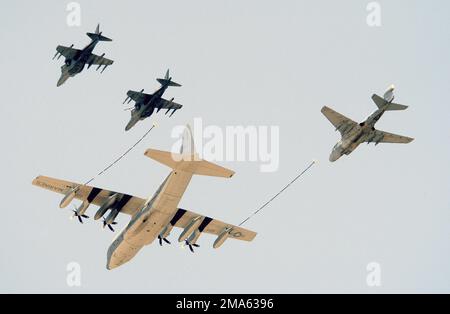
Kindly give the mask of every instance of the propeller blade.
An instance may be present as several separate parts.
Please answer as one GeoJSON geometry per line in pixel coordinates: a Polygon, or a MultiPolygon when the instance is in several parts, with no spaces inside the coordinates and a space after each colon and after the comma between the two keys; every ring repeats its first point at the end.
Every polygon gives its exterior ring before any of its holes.
{"type": "Polygon", "coordinates": [[[113,227],[109,224],[108,223],[108,227],[113,233],[114,231],[113,227]]]}
{"type": "Polygon", "coordinates": [[[171,244],[171,242],[165,238],[163,238],[164,242],[168,243],[166,244],[171,244]]]}
{"type": "Polygon", "coordinates": [[[186,239],[185,243],[189,248],[192,253],[195,253],[193,247],[199,247],[199,245],[194,243],[192,244],[187,240],[186,239]]]}
{"type": "Polygon", "coordinates": [[[160,246],[162,246],[163,242],[162,244],[162,239],[159,235],[158,237],[160,246]]]}
{"type": "Polygon", "coordinates": [[[83,224],[83,220],[82,220],[81,216],[77,216],[78,219],[81,224],[83,224]]]}

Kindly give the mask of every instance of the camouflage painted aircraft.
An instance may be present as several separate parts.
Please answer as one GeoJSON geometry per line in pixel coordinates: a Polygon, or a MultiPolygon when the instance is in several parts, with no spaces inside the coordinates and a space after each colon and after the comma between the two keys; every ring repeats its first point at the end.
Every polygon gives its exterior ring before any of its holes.
{"type": "Polygon", "coordinates": [[[81,50],[73,48],[73,43],[70,47],[60,46],[56,48],[57,52],[53,58],[65,56],[65,64],[61,68],[61,76],[57,83],[57,87],[61,85],[70,77],[72,77],[81,72],[87,63],[88,70],[93,65],[98,65],[97,70],[102,66],[104,66],[101,73],[105,70],[107,66],[113,64],[113,61],[104,57],[105,54],[98,56],[92,53],[96,45],[101,41],[112,41],[112,39],[103,36],[99,29],[99,25],[98,24],[95,33],[86,33],[91,39],[91,41],[85,48],[81,50]]]}
{"type": "Polygon", "coordinates": [[[102,218],[109,211],[107,217],[103,219],[103,225],[114,231],[112,226],[116,224],[115,219],[119,213],[130,215],[131,219],[129,223],[119,235],[115,238],[108,251],[107,258],[107,269],[113,269],[129,261],[145,246],[158,239],[161,246],[165,243],[171,244],[167,238],[175,226],[183,230],[178,238],[179,242],[184,242],[193,253],[195,247],[199,247],[197,242],[202,233],[215,234],[217,237],[212,247],[218,248],[229,238],[247,241],[252,241],[256,235],[255,232],[230,224],[187,210],[177,207],[193,175],[201,175],[230,178],[234,175],[233,171],[200,159],[195,152],[191,128],[187,127],[184,137],[180,154],[150,149],[146,150],[145,155],[171,168],[172,171],[157,190],[154,195],[146,200],[142,198],[95,187],[84,185],[43,176],[39,176],[33,180],[33,185],[64,195],[59,207],[64,208],[75,198],[83,202],[73,213],[82,223],[82,218],[89,218],[85,213],[91,203],[100,206],[95,215],[94,220],[102,218]]]}
{"type": "Polygon", "coordinates": [[[362,123],[358,123],[329,108],[324,106],[321,111],[340,133],[342,137],[340,141],[335,145],[329,158],[330,162],[334,162],[344,155],[348,155],[354,151],[361,143],[366,142],[369,144],[373,142],[376,146],[380,143],[409,143],[414,140],[411,138],[382,131],[376,130],[375,125],[386,111],[404,110],[409,107],[393,103],[395,86],[391,86],[385,93],[383,98],[375,94],[371,98],[374,101],[378,108],[375,112],[362,123]]]}
{"type": "Polygon", "coordinates": [[[169,75],[169,69],[167,71],[164,79],[160,78],[156,79],[162,86],[153,94],[149,94],[143,93],[144,89],[139,92],[130,90],[127,93],[127,97],[123,103],[129,103],[133,100],[135,104],[131,111],[131,118],[125,129],[127,131],[131,129],[138,121],[143,120],[151,116],[156,108],[156,112],[158,112],[162,109],[167,109],[166,114],[171,110],[173,110],[169,117],[170,117],[178,110],[182,108],[182,105],[173,102],[174,98],[169,101],[162,98],[163,94],[169,86],[180,87],[181,85],[172,81],[172,79],[169,75]]]}

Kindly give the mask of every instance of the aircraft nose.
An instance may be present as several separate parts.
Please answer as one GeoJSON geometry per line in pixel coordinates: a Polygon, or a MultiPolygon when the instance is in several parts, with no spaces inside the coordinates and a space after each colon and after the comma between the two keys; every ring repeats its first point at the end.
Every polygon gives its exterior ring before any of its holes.
{"type": "Polygon", "coordinates": [[[331,154],[330,155],[329,160],[330,162],[334,162],[338,160],[341,156],[337,151],[333,150],[331,154]]]}
{"type": "Polygon", "coordinates": [[[139,120],[136,116],[132,116],[132,117],[128,123],[125,128],[125,131],[127,131],[131,129],[139,120]]]}
{"type": "Polygon", "coordinates": [[[57,83],[57,87],[61,86],[68,78],[68,76],[67,76],[63,74],[62,74],[57,83]]]}

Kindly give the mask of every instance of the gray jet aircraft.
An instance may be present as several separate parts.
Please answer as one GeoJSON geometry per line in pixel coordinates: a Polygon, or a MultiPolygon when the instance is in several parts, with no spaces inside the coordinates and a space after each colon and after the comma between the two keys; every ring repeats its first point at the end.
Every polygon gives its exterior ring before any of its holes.
{"type": "Polygon", "coordinates": [[[72,77],[81,72],[87,63],[89,69],[93,65],[98,65],[97,70],[99,70],[101,66],[104,66],[101,73],[105,70],[107,66],[113,64],[113,61],[104,57],[105,54],[98,56],[92,53],[96,45],[101,41],[112,41],[112,39],[103,36],[99,29],[99,25],[98,24],[95,33],[85,33],[91,38],[91,42],[83,49],[81,50],[73,48],[73,43],[70,47],[60,46],[56,48],[57,52],[53,58],[54,60],[57,56],[59,60],[60,56],[65,56],[65,64],[61,68],[61,76],[57,83],[57,87],[61,85],[70,77],[72,77]]]}
{"type": "Polygon", "coordinates": [[[381,131],[375,129],[375,125],[386,111],[405,110],[408,106],[393,103],[394,97],[394,91],[395,87],[391,86],[385,93],[383,98],[375,94],[371,97],[379,108],[373,114],[362,123],[358,123],[344,116],[325,106],[320,110],[341,134],[342,138],[334,147],[330,156],[329,160],[333,162],[337,161],[341,156],[350,154],[363,142],[379,144],[380,143],[409,143],[413,141],[413,138],[406,137],[381,131]]]}
{"type": "Polygon", "coordinates": [[[170,117],[178,110],[182,108],[182,105],[173,102],[174,98],[169,101],[162,98],[163,94],[169,86],[181,87],[181,85],[172,81],[172,79],[169,75],[169,69],[167,71],[164,79],[160,78],[156,79],[162,86],[153,94],[149,94],[143,93],[144,89],[139,92],[130,90],[127,93],[127,97],[123,103],[129,103],[133,100],[136,104],[131,108],[131,118],[125,129],[127,131],[131,129],[137,122],[151,116],[156,108],[158,113],[161,109],[167,109],[166,114],[171,110],[173,110],[169,117],[170,117]]]}

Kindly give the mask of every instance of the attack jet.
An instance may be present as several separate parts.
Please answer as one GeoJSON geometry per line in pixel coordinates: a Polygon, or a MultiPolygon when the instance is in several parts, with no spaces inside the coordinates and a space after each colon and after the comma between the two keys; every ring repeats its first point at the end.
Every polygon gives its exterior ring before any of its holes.
{"type": "Polygon", "coordinates": [[[173,81],[169,74],[169,70],[167,70],[164,78],[158,78],[157,80],[162,86],[153,94],[146,94],[143,89],[139,92],[130,90],[127,92],[127,96],[123,104],[135,101],[134,107],[125,110],[131,110],[131,118],[126,126],[125,131],[130,130],[138,121],[143,120],[151,116],[156,108],[156,114],[162,109],[166,109],[166,115],[172,110],[170,117],[178,110],[182,108],[182,105],[175,103],[173,97],[170,101],[162,98],[164,93],[169,86],[180,87],[181,85],[173,81]]]}
{"type": "Polygon", "coordinates": [[[394,91],[395,87],[391,86],[385,93],[383,97],[374,94],[372,98],[378,109],[362,123],[358,123],[333,110],[328,107],[324,106],[321,111],[326,117],[335,127],[341,134],[341,140],[335,145],[329,158],[331,162],[337,161],[341,156],[350,154],[362,143],[366,142],[369,144],[374,142],[376,146],[380,143],[411,143],[414,139],[409,137],[393,134],[375,129],[375,125],[386,111],[393,111],[404,110],[409,107],[394,103],[394,91]]]}
{"type": "Polygon", "coordinates": [[[113,41],[110,38],[103,36],[98,24],[94,33],[85,33],[91,38],[91,42],[83,49],[75,49],[73,43],[70,47],[60,46],[56,48],[57,51],[53,59],[57,58],[58,60],[61,56],[65,56],[65,63],[61,68],[61,76],[57,83],[57,87],[61,85],[70,77],[72,77],[81,72],[87,63],[88,70],[93,65],[97,65],[96,71],[98,70],[103,66],[101,73],[105,70],[107,66],[113,64],[113,61],[104,57],[105,53],[99,56],[92,53],[96,45],[101,41],[113,41]]]}

